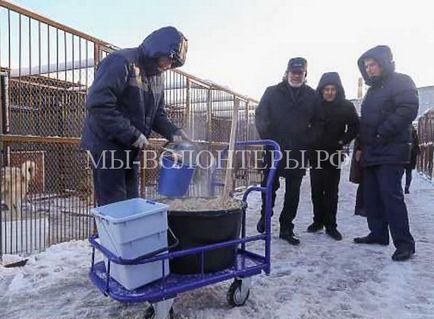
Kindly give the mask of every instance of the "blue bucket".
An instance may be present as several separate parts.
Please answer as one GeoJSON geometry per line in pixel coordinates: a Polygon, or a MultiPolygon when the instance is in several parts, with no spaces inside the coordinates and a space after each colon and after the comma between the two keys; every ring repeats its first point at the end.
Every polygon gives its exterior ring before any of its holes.
{"type": "Polygon", "coordinates": [[[188,190],[189,185],[191,181],[195,170],[195,166],[176,162],[169,157],[163,156],[161,160],[161,164],[159,180],[158,187],[158,193],[165,196],[182,196],[186,194],[188,190]]]}

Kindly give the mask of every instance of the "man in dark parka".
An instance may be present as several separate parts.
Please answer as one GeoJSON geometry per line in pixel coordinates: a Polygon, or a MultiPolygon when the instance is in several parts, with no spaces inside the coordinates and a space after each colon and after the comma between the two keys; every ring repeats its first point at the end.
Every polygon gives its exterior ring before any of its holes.
{"type": "Polygon", "coordinates": [[[337,211],[338,195],[341,167],[344,157],[342,152],[343,146],[348,144],[355,138],[358,133],[359,127],[359,119],[354,105],[349,101],[345,99],[345,92],[338,73],[334,72],[329,72],[322,75],[317,88],[317,92],[321,97],[323,110],[325,121],[325,128],[315,151],[311,153],[310,160],[311,167],[310,169],[311,191],[314,215],[313,222],[307,229],[308,232],[315,232],[320,230],[325,226],[327,234],[336,240],[341,240],[342,236],[337,229],[336,217],[337,211]]]}
{"type": "Polygon", "coordinates": [[[96,199],[99,206],[131,198],[138,197],[138,170],[140,151],[146,147],[152,129],[170,140],[175,140],[179,141],[188,137],[185,133],[169,121],[164,109],[164,81],[162,73],[166,70],[182,66],[185,62],[187,49],[187,41],[183,34],[173,27],[165,27],[155,31],[145,38],[140,47],[119,50],[110,54],[101,61],[97,68],[94,81],[89,90],[86,103],[87,111],[81,142],[83,148],[91,152],[93,163],[93,173],[96,199]]]}
{"type": "MultiPolygon", "coordinates": [[[[286,240],[291,244],[295,245],[299,244],[299,239],[295,237],[293,220],[296,216],[299,200],[301,182],[306,170],[307,151],[311,149],[318,139],[321,133],[323,123],[322,121],[319,95],[304,82],[307,72],[307,62],[304,58],[298,57],[289,60],[283,81],[276,85],[268,87],[262,97],[256,110],[256,126],[261,138],[274,140],[280,145],[283,155],[273,185],[272,204],[274,208],[276,192],[279,187],[279,176],[285,177],[285,196],[283,208],[279,218],[280,226],[280,238],[286,240]]],[[[263,201],[260,220],[257,225],[257,230],[261,233],[265,231],[265,197],[263,193],[263,201]]],[[[267,151],[265,161],[269,168],[271,160],[271,155],[267,151]]],[[[265,186],[268,172],[267,168],[262,185],[265,186]]]]}
{"type": "Polygon", "coordinates": [[[355,238],[354,242],[362,244],[376,244],[388,245],[390,231],[396,250],[391,259],[397,261],[409,259],[415,251],[415,242],[410,232],[407,209],[404,199],[401,181],[405,165],[410,161],[411,135],[411,125],[417,114],[419,105],[417,89],[411,78],[407,75],[396,72],[391,50],[386,46],[382,45],[370,49],[359,58],[358,65],[361,73],[366,83],[370,87],[365,96],[361,107],[360,138],[362,156],[361,163],[363,169],[364,201],[370,233],[364,237],[355,238]]]}

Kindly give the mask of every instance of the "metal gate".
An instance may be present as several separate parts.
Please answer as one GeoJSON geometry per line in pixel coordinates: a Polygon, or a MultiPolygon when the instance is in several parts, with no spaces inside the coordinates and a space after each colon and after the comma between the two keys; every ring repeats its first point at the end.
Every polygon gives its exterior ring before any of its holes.
{"type": "MultiPolygon", "coordinates": [[[[29,253],[42,250],[52,244],[70,240],[86,238],[92,231],[93,222],[88,210],[94,205],[92,179],[86,153],[78,147],[85,113],[86,93],[93,80],[95,65],[109,53],[119,48],[108,43],[8,2],[0,2],[0,144],[1,190],[3,201],[0,217],[0,254],[29,253]]],[[[166,110],[169,116],[178,126],[182,127],[205,149],[215,152],[227,145],[232,118],[233,103],[239,103],[237,139],[243,140],[257,138],[254,122],[254,112],[257,102],[227,89],[176,70],[166,72],[165,84],[166,110]]],[[[143,196],[154,198],[158,169],[146,169],[141,171],[141,192],[143,196]]],[[[256,170],[236,171],[236,186],[245,185],[253,180],[259,181],[260,175],[256,170]]],[[[158,150],[165,140],[153,133],[151,148],[158,150]]],[[[199,190],[191,188],[190,195],[198,194],[199,190]]]]}
{"type": "Polygon", "coordinates": [[[420,172],[429,179],[433,181],[434,173],[434,108],[431,108],[424,113],[418,120],[418,133],[420,144],[420,155],[418,156],[417,167],[418,171],[420,172]]]}

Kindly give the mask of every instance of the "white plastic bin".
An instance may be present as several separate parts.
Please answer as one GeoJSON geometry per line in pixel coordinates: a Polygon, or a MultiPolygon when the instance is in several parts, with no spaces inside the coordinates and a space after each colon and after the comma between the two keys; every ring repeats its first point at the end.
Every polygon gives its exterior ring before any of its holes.
{"type": "MultiPolygon", "coordinates": [[[[139,198],[136,198],[90,209],[96,221],[100,243],[114,254],[125,259],[133,259],[159,249],[167,247],[167,205],[139,198]]],[[[111,269],[110,273],[112,277],[127,289],[132,290],[163,277],[163,261],[156,262],[139,265],[121,265],[111,262],[111,269]]],[[[170,273],[167,259],[164,263],[164,274],[167,275],[170,273]]]]}

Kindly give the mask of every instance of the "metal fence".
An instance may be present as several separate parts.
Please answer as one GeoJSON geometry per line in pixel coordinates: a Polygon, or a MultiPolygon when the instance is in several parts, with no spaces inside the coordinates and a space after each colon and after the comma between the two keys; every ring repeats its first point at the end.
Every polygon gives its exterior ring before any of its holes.
{"type": "Polygon", "coordinates": [[[433,180],[434,174],[434,134],[434,108],[432,108],[423,114],[425,115],[420,116],[418,120],[418,132],[420,143],[420,149],[421,151],[417,163],[417,167],[418,171],[422,173],[431,180],[433,180]]]}
{"type": "MultiPolygon", "coordinates": [[[[86,153],[78,147],[85,113],[86,92],[93,80],[95,65],[117,47],[8,2],[0,2],[0,145],[1,189],[3,200],[0,218],[0,255],[14,253],[29,253],[42,250],[52,244],[70,240],[86,238],[92,231],[93,222],[88,210],[94,205],[92,177],[86,153]]],[[[254,123],[254,112],[257,102],[241,95],[178,70],[166,72],[165,87],[166,111],[174,123],[183,128],[205,149],[215,153],[227,145],[231,126],[234,103],[239,103],[237,139],[241,140],[258,138],[254,123]]],[[[141,194],[149,198],[157,196],[155,189],[159,169],[143,169],[141,173],[141,194]]],[[[260,173],[252,169],[234,170],[235,187],[260,181],[260,173]]],[[[153,133],[151,147],[158,151],[165,140],[153,133]]],[[[191,186],[190,194],[197,196],[201,190],[191,186]]]]}

